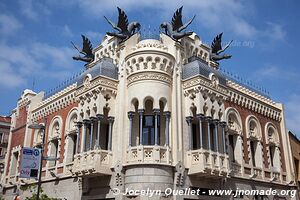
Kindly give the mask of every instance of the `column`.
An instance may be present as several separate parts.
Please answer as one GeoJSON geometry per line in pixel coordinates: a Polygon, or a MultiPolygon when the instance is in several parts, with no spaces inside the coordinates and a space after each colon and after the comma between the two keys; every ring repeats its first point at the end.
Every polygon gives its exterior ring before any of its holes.
{"type": "Polygon", "coordinates": [[[138,110],[140,121],[140,132],[139,136],[140,138],[139,137],[140,141],[140,144],[138,145],[142,145],[143,137],[143,114],[145,110],[144,109],[140,109],[138,110]]]}
{"type": "Polygon", "coordinates": [[[83,126],[82,141],[81,152],[85,152],[86,150],[86,139],[87,127],[89,120],[85,119],[83,121],[83,126]]]}
{"type": "Polygon", "coordinates": [[[80,130],[82,126],[82,122],[77,122],[76,124],[77,130],[77,134],[76,145],[75,150],[76,154],[80,153],[79,150],[79,146],[80,142],[79,144],[80,138],[80,130]]]}
{"type": "Polygon", "coordinates": [[[200,144],[200,147],[202,150],[203,146],[203,137],[202,126],[202,122],[204,118],[204,115],[202,114],[197,114],[197,116],[199,123],[199,134],[200,142],[199,140],[200,144]]]}
{"type": "Polygon", "coordinates": [[[168,146],[169,146],[169,125],[171,112],[167,111],[163,113],[165,114],[164,115],[166,118],[166,123],[165,127],[166,125],[165,130],[165,145],[168,146]]]}
{"type": "Polygon", "coordinates": [[[226,122],[222,122],[220,123],[222,130],[222,135],[223,149],[223,153],[226,154],[227,154],[226,144],[225,133],[226,122]]]}
{"type": "Polygon", "coordinates": [[[134,112],[133,111],[129,111],[128,113],[129,123],[129,147],[133,146],[132,145],[132,125],[133,127],[132,123],[134,115],[134,112]]]}
{"type": "Polygon", "coordinates": [[[160,109],[153,109],[153,112],[155,116],[155,145],[158,145],[159,144],[158,137],[158,114],[160,113],[160,109]]]}
{"type": "Polygon", "coordinates": [[[207,123],[207,127],[208,141],[208,150],[211,150],[211,142],[210,133],[210,129],[211,117],[207,117],[206,119],[207,123]]]}
{"type": "Polygon", "coordinates": [[[96,115],[97,119],[97,136],[96,141],[95,148],[100,149],[101,149],[100,143],[101,127],[101,120],[105,117],[101,114],[98,114],[96,115]]]}
{"type": "Polygon", "coordinates": [[[218,136],[218,132],[219,120],[214,119],[216,120],[213,121],[214,125],[215,129],[214,127],[215,135],[215,151],[218,152],[219,152],[219,142],[218,138],[219,140],[218,136]]]}
{"type": "Polygon", "coordinates": [[[93,138],[94,126],[94,122],[98,119],[95,117],[91,117],[90,119],[91,123],[90,128],[91,129],[90,132],[89,150],[92,150],[93,148],[93,138]]]}
{"type": "Polygon", "coordinates": [[[109,131],[108,146],[108,150],[111,150],[112,148],[112,128],[114,120],[114,117],[108,117],[109,125],[109,131]]]}
{"type": "Polygon", "coordinates": [[[189,150],[193,150],[193,134],[192,136],[193,132],[192,127],[192,122],[193,118],[192,116],[188,116],[187,118],[186,116],[186,120],[188,124],[189,128],[188,128],[190,140],[189,143],[189,150]]]}

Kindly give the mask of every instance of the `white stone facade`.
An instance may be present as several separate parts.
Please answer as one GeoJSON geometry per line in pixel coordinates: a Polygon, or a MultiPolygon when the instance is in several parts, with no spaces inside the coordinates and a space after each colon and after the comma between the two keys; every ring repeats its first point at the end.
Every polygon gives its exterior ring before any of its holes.
{"type": "MultiPolygon", "coordinates": [[[[279,189],[290,189],[294,187],[293,169],[291,165],[291,154],[284,119],[284,113],[282,105],[274,102],[267,97],[229,79],[218,70],[218,64],[209,60],[210,48],[203,43],[195,33],[177,43],[162,33],[159,40],[152,39],[140,40],[140,34],[136,34],[121,44],[114,37],[105,36],[101,44],[94,49],[96,60],[87,65],[86,71],[72,84],[48,98],[43,98],[43,93],[29,95],[19,100],[12,122],[19,121],[18,113],[24,103],[26,107],[26,123],[46,123],[46,137],[45,154],[59,158],[60,160],[47,162],[43,166],[42,187],[49,196],[64,199],[232,199],[232,196],[210,196],[206,195],[170,196],[163,195],[152,197],[131,195],[116,195],[112,192],[116,189],[124,192],[128,189],[139,190],[155,190],[197,188],[206,190],[213,189],[279,189]]],[[[13,162],[13,152],[5,159],[10,169],[6,169],[7,173],[2,182],[7,200],[17,193],[25,196],[29,194],[20,190],[21,186],[33,184],[35,180],[26,180],[18,178],[18,173],[12,174],[12,169],[18,169],[13,162]]],[[[25,128],[23,132],[24,138],[16,148],[10,138],[9,144],[12,152],[20,150],[21,146],[32,146],[39,147],[41,143],[41,133],[25,128]]],[[[293,199],[287,196],[273,196],[263,197],[243,195],[242,199],[293,199]]]]}

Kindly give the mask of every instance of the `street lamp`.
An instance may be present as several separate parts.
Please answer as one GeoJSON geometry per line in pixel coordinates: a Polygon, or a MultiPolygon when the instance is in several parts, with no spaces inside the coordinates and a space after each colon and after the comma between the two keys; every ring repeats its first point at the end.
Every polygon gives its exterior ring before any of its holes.
{"type": "Polygon", "coordinates": [[[45,135],[45,125],[35,123],[30,125],[29,124],[28,128],[36,130],[41,130],[42,132],[42,139],[41,154],[41,158],[39,168],[38,182],[37,195],[36,200],[39,200],[39,197],[41,185],[41,181],[42,165],[44,151],[45,135]]]}

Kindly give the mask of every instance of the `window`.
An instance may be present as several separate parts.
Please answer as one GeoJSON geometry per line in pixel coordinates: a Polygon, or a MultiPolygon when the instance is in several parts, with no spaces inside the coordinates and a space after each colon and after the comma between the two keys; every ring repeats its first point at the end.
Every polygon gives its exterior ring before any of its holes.
{"type": "Polygon", "coordinates": [[[230,135],[228,136],[229,140],[229,151],[230,161],[232,162],[236,162],[235,157],[235,147],[234,136],[232,135],[230,135]]]}
{"type": "Polygon", "coordinates": [[[3,143],[2,139],[3,141],[3,134],[4,133],[0,132],[0,143],[3,143]]]}
{"type": "Polygon", "coordinates": [[[73,134],[68,137],[67,145],[66,158],[66,162],[69,163],[73,161],[74,160],[74,156],[76,153],[76,145],[77,135],[73,134]]]}
{"type": "Polygon", "coordinates": [[[192,123],[192,132],[193,136],[192,141],[193,141],[192,148],[195,149],[199,149],[200,147],[198,140],[199,142],[199,125],[195,123],[192,123]]]}
{"type": "Polygon", "coordinates": [[[279,172],[281,167],[280,157],[279,138],[278,133],[276,128],[277,127],[270,123],[269,122],[266,126],[266,134],[267,142],[269,145],[269,158],[270,166],[272,169],[272,171],[276,171],[279,172]]]}
{"type": "Polygon", "coordinates": [[[71,153],[73,153],[71,157],[73,162],[74,159],[74,155],[76,154],[76,147],[75,149],[77,140],[77,135],[73,135],[73,137],[71,137],[72,141],[72,146],[73,152],[71,153]]]}
{"type": "MultiPolygon", "coordinates": [[[[153,115],[145,115],[143,118],[143,141],[142,139],[143,145],[154,145],[155,143],[155,116],[153,115]]],[[[159,136],[160,124],[160,117],[158,114],[158,134],[159,136]]]]}
{"type": "Polygon", "coordinates": [[[211,124],[210,125],[210,136],[211,146],[211,150],[216,151],[216,145],[215,136],[216,138],[215,133],[215,125],[211,124]]]}
{"type": "Polygon", "coordinates": [[[12,176],[16,175],[17,171],[18,164],[19,152],[17,151],[16,153],[15,151],[12,155],[11,167],[11,171],[10,175],[12,176]]]}
{"type": "Polygon", "coordinates": [[[101,127],[100,131],[101,129],[100,142],[100,148],[103,149],[108,150],[108,146],[109,130],[109,123],[106,118],[102,123],[101,121],[101,127]]]}
{"type": "Polygon", "coordinates": [[[270,158],[272,168],[273,166],[274,168],[274,156],[275,150],[274,146],[269,146],[270,158]]]}
{"type": "Polygon", "coordinates": [[[227,131],[228,137],[228,152],[230,161],[233,163],[240,165],[243,163],[243,153],[242,148],[243,150],[242,133],[242,123],[240,115],[238,111],[234,108],[229,108],[226,110],[228,133],[227,131]]]}
{"type": "Polygon", "coordinates": [[[251,153],[252,163],[255,168],[256,165],[255,157],[256,151],[256,149],[254,141],[250,141],[250,147],[251,153]]]}
{"type": "MultiPolygon", "coordinates": [[[[50,155],[48,155],[52,158],[57,158],[58,156],[58,140],[53,140],[52,142],[51,140],[50,147],[50,155]]],[[[49,167],[53,167],[56,166],[57,160],[53,160],[49,161],[49,167]]]]}

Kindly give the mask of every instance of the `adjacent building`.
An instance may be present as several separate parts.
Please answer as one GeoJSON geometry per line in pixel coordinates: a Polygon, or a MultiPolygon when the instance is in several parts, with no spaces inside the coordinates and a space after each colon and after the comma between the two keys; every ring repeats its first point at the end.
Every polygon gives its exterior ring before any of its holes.
{"type": "Polygon", "coordinates": [[[298,187],[299,197],[300,195],[300,161],[300,141],[298,137],[291,132],[289,130],[289,136],[291,145],[292,153],[292,157],[294,169],[295,177],[295,181],[298,187]]]}
{"type": "Polygon", "coordinates": [[[11,118],[8,116],[0,116],[0,176],[1,180],[4,173],[5,160],[5,156],[7,152],[8,141],[10,130],[11,118]]]}
{"type": "MultiPolygon", "coordinates": [[[[30,90],[25,90],[13,111],[8,153],[6,157],[5,174],[2,181],[4,195],[8,199],[17,194],[25,197],[30,191],[22,190],[23,186],[34,184],[36,180],[19,179],[20,150],[24,147],[41,147],[43,134],[45,138],[45,155],[59,159],[43,162],[42,179],[42,188],[49,196],[64,199],[223,199],[233,199],[233,195],[223,196],[209,196],[207,192],[212,189],[245,190],[267,190],[271,188],[278,191],[295,189],[294,173],[289,137],[286,129],[283,105],[275,102],[266,94],[236,80],[219,69],[219,63],[210,60],[211,49],[195,33],[176,42],[164,34],[148,39],[137,33],[121,44],[115,37],[105,36],[101,44],[94,48],[95,60],[87,65],[85,71],[69,80],[64,86],[50,94],[36,93],[30,90]],[[149,197],[129,192],[124,195],[116,195],[116,191],[125,192],[129,190],[162,190],[162,195],[149,197]],[[171,188],[175,190],[190,189],[204,191],[199,195],[191,194],[180,196],[175,194],[167,195],[166,191],[171,188]],[[27,127],[33,123],[40,123],[46,126],[45,133],[41,130],[32,130],[27,127]]],[[[297,199],[289,195],[280,195],[240,194],[234,199],[297,199]]]]}

